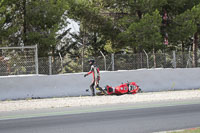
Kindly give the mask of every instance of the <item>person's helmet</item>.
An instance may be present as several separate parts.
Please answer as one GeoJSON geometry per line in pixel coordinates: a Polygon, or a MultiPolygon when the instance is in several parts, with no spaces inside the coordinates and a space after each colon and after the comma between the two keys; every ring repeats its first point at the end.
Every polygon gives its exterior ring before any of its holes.
{"type": "Polygon", "coordinates": [[[95,62],[95,60],[93,59],[91,59],[88,61],[90,65],[93,65],[95,62]]]}

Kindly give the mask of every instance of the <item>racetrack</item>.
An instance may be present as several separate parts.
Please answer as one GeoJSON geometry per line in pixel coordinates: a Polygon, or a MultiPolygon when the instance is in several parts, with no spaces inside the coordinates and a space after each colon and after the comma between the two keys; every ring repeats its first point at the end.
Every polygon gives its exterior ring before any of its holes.
{"type": "Polygon", "coordinates": [[[112,133],[110,132],[119,133],[145,133],[156,132],[166,130],[170,130],[196,127],[200,126],[200,98],[195,100],[189,100],[169,102],[154,102],[150,103],[148,102],[137,104],[121,104],[105,106],[99,106],[72,108],[63,108],[62,111],[58,111],[51,109],[41,112],[36,112],[35,115],[29,113],[20,112],[18,115],[10,113],[4,114],[1,113],[0,122],[0,132],[3,133],[42,133],[92,133],[112,133]]]}

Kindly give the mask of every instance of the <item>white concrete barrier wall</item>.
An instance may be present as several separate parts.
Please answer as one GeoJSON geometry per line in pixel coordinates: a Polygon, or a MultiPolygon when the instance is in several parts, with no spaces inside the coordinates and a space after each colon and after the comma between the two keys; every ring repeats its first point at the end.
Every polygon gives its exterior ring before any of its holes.
{"type": "MultiPolygon", "coordinates": [[[[92,74],[85,78],[82,76],[86,73],[77,73],[73,74],[53,75],[50,76],[46,75],[40,75],[18,76],[12,76],[0,77],[0,100],[11,99],[21,99],[35,97],[33,98],[41,97],[39,98],[50,97],[75,96],[86,95],[90,95],[90,92],[86,92],[85,90],[88,89],[92,79],[92,74]]],[[[144,92],[155,91],[177,90],[184,89],[196,89],[200,88],[200,68],[189,68],[187,69],[154,69],[146,70],[148,69],[125,71],[121,71],[107,72],[109,71],[103,72],[102,70],[101,75],[100,86],[105,87],[106,85],[110,85],[114,87],[119,85],[128,81],[133,81],[137,83],[144,92]]]]}

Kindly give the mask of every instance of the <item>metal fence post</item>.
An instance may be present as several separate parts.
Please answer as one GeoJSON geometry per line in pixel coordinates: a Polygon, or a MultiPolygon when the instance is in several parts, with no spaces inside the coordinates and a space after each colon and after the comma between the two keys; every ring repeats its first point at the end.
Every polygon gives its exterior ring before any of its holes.
{"type": "Polygon", "coordinates": [[[176,68],[176,53],[177,52],[173,51],[173,67],[176,68]]]}
{"type": "Polygon", "coordinates": [[[35,64],[36,74],[39,74],[39,70],[38,61],[38,47],[36,43],[35,48],[35,64]]]}
{"type": "Polygon", "coordinates": [[[186,68],[191,67],[192,58],[191,57],[191,46],[189,47],[188,60],[187,61],[186,68]]]}
{"type": "Polygon", "coordinates": [[[102,51],[99,52],[102,54],[102,55],[104,59],[104,63],[105,71],[107,70],[106,62],[106,58],[102,51]]]}
{"type": "Polygon", "coordinates": [[[53,57],[49,56],[49,75],[52,75],[52,58],[53,57]]]}
{"type": "Polygon", "coordinates": [[[63,72],[63,60],[61,55],[59,51],[59,55],[61,63],[61,68],[63,72]]]}
{"type": "Polygon", "coordinates": [[[82,68],[82,72],[84,72],[84,56],[82,56],[81,64],[82,68]]]}
{"type": "Polygon", "coordinates": [[[167,68],[167,56],[165,52],[164,53],[164,66],[163,64],[164,68],[167,68]]]}
{"type": "Polygon", "coordinates": [[[114,53],[112,53],[111,56],[112,67],[112,71],[116,70],[115,69],[114,64],[115,66],[114,57],[114,53]]]}
{"type": "Polygon", "coordinates": [[[144,52],[147,58],[147,67],[149,70],[149,57],[145,50],[143,49],[144,52]]]}

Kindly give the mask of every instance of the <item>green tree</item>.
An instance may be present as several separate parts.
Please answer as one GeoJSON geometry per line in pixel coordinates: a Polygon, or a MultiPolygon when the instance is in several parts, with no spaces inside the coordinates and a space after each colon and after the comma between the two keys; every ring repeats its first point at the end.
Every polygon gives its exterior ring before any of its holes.
{"type": "Polygon", "coordinates": [[[19,12],[16,12],[17,4],[16,6],[17,1],[15,0],[1,0],[0,5],[0,42],[1,46],[4,45],[13,45],[14,43],[18,43],[18,40],[19,34],[17,34],[20,28],[18,27],[18,23],[19,24],[17,19],[19,16],[19,12]]]}
{"type": "MultiPolygon", "coordinates": [[[[71,13],[73,18],[79,21],[83,24],[84,28],[88,29],[89,32],[92,32],[97,35],[97,38],[102,38],[102,42],[106,42],[111,41],[110,46],[114,49],[122,49],[127,46],[132,46],[132,42],[127,41],[131,36],[125,33],[129,31],[130,31],[130,27],[133,23],[138,26],[142,27],[142,25],[147,25],[146,28],[149,28],[150,24],[152,20],[144,20],[149,22],[141,22],[145,24],[139,24],[143,16],[149,12],[149,16],[154,12],[155,12],[157,8],[161,9],[161,5],[165,4],[166,0],[161,1],[155,0],[151,2],[147,0],[139,1],[132,1],[134,2],[127,0],[126,1],[114,0],[109,1],[103,0],[94,0],[89,2],[87,1],[80,1],[76,0],[78,1],[70,1],[70,6],[69,13],[70,15],[71,13]]],[[[159,13],[158,9],[157,14],[156,20],[158,17],[159,13]]],[[[156,31],[159,32],[159,24],[156,31]]],[[[141,41],[142,40],[138,38],[134,38],[136,39],[141,41]]],[[[94,47],[99,45],[95,45],[94,44],[93,49],[94,47]]],[[[148,16],[144,18],[148,19],[148,16]]],[[[159,33],[157,33],[157,36],[159,36],[159,33]]],[[[146,40],[148,39],[147,37],[146,40]]]]}
{"type": "MultiPolygon", "coordinates": [[[[184,50],[185,42],[188,42],[189,39],[189,44],[193,43],[193,66],[196,67],[197,65],[197,58],[198,40],[199,33],[200,15],[200,3],[199,5],[193,6],[193,9],[191,5],[190,7],[191,8],[187,8],[179,14],[175,15],[174,18],[167,29],[169,33],[169,37],[172,43],[173,44],[175,45],[179,43],[182,43],[183,50],[184,50]]],[[[193,2],[192,5],[194,4],[193,2]]]]}
{"type": "Polygon", "coordinates": [[[2,44],[9,46],[29,45],[33,45],[38,44],[39,48],[39,56],[46,56],[51,50],[53,55],[55,50],[57,40],[56,39],[57,33],[60,27],[61,28],[62,28],[65,20],[61,19],[65,11],[65,5],[64,0],[47,0],[49,1],[42,0],[38,0],[34,1],[30,0],[20,0],[22,1],[14,0],[1,0],[1,10],[0,15],[1,21],[0,25],[1,33],[1,39],[2,44]]]}
{"type": "Polygon", "coordinates": [[[27,12],[26,17],[26,43],[30,45],[38,44],[40,52],[39,51],[40,56],[44,56],[48,54],[51,50],[52,54],[54,54],[56,49],[57,40],[56,39],[57,33],[60,27],[61,22],[63,24],[62,16],[63,15],[65,10],[64,9],[63,4],[64,4],[62,0],[56,0],[58,1],[52,0],[48,0],[50,1],[32,1],[28,3],[26,8],[27,12]]]}

